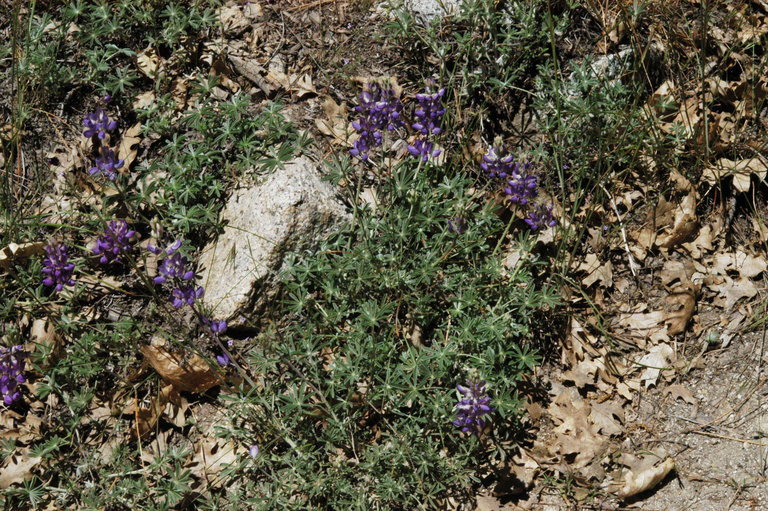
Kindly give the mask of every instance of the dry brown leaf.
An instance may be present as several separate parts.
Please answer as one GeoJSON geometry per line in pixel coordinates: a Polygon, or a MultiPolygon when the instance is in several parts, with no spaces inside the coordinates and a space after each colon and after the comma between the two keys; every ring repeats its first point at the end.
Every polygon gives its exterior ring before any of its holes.
{"type": "Polygon", "coordinates": [[[695,310],[696,304],[696,299],[699,291],[699,287],[689,282],[684,282],[676,287],[667,298],[668,303],[674,305],[676,309],[668,313],[665,318],[667,325],[667,331],[669,335],[677,335],[684,332],[695,310]]]}
{"type": "Polygon", "coordinates": [[[592,403],[589,419],[595,425],[595,431],[607,435],[618,435],[624,432],[622,425],[624,418],[624,412],[622,406],[618,403],[614,401],[608,401],[601,403],[592,403]]]}
{"type": "Polygon", "coordinates": [[[712,186],[716,186],[721,180],[729,176],[733,176],[733,184],[735,189],[740,192],[748,192],[751,186],[751,176],[755,175],[760,181],[764,181],[768,172],[768,165],[764,159],[759,157],[736,161],[726,158],[722,158],[718,160],[712,165],[705,167],[702,173],[702,178],[712,186]]]}
{"type": "Polygon", "coordinates": [[[577,269],[577,271],[585,271],[588,275],[582,279],[582,284],[587,287],[599,281],[601,286],[609,289],[613,283],[613,269],[611,261],[601,263],[596,254],[588,253],[577,269]]]}
{"type": "Polygon", "coordinates": [[[656,245],[663,248],[671,249],[681,244],[694,239],[699,227],[696,212],[696,193],[690,193],[683,198],[680,205],[674,208],[674,221],[671,229],[664,233],[657,236],[656,245]]]}
{"type": "MultiPolygon", "coordinates": [[[[237,35],[241,33],[249,27],[251,23],[251,21],[246,15],[241,6],[234,2],[228,2],[228,4],[220,8],[219,13],[219,18],[223,31],[229,35],[237,35]]],[[[248,13],[250,16],[251,12],[249,9],[248,13]]]]}
{"type": "Polygon", "coordinates": [[[145,109],[151,106],[155,102],[156,98],[155,92],[150,90],[140,94],[137,94],[132,104],[134,110],[145,109]]]}
{"type": "Polygon", "coordinates": [[[14,261],[22,262],[32,256],[40,255],[44,253],[45,242],[32,242],[30,243],[23,243],[21,244],[11,243],[5,247],[0,251],[0,270],[7,270],[10,268],[14,261]]]}
{"type": "Polygon", "coordinates": [[[669,337],[666,326],[663,324],[666,318],[664,311],[654,311],[646,313],[638,312],[621,314],[618,318],[618,326],[625,328],[627,336],[635,342],[639,347],[644,348],[647,341],[656,342],[668,341],[669,337]]]}
{"type": "Polygon", "coordinates": [[[161,60],[153,48],[147,48],[137,54],[136,61],[137,66],[140,72],[150,79],[155,79],[161,63],[161,60]]]}
{"type": "Polygon", "coordinates": [[[629,470],[624,477],[624,486],[619,490],[618,495],[620,498],[625,499],[651,489],[663,480],[674,468],[674,462],[671,458],[667,458],[657,465],[658,457],[654,456],[645,456],[645,457],[637,459],[627,465],[629,470]]]}
{"type": "Polygon", "coordinates": [[[32,470],[39,464],[42,459],[41,457],[33,457],[29,456],[29,449],[25,448],[16,451],[6,458],[4,467],[0,470],[0,489],[6,489],[16,483],[20,483],[29,479],[32,477],[32,470]]]}
{"type": "Polygon", "coordinates": [[[125,161],[121,170],[127,172],[131,165],[137,157],[138,145],[141,140],[139,136],[141,132],[141,123],[136,123],[123,133],[121,139],[118,149],[118,158],[125,161]]]}
{"type": "Polygon", "coordinates": [[[201,439],[195,447],[195,455],[191,463],[191,472],[195,475],[202,481],[213,486],[219,486],[223,483],[224,479],[215,477],[228,465],[237,462],[239,455],[238,451],[244,451],[244,449],[239,449],[230,441],[218,438],[213,438],[206,436],[201,439]]]}
{"type": "Polygon", "coordinates": [[[582,361],[575,367],[563,373],[562,378],[564,382],[573,381],[577,388],[582,388],[588,385],[594,385],[598,369],[598,365],[594,361],[587,359],[582,361]]]}
{"type": "Polygon", "coordinates": [[[651,348],[637,363],[644,368],[640,378],[645,384],[646,388],[656,384],[661,371],[670,367],[674,356],[674,350],[667,344],[660,344],[651,348]]]}
{"type": "Polygon", "coordinates": [[[221,379],[212,369],[206,361],[196,354],[178,354],[169,352],[164,346],[151,345],[141,347],[142,352],[150,364],[162,378],[172,384],[177,390],[201,393],[222,383],[221,379]]]}
{"type": "Polygon", "coordinates": [[[682,399],[688,404],[695,405],[697,402],[690,389],[679,384],[667,386],[663,391],[664,395],[668,395],[672,396],[673,400],[682,399]]]}
{"type": "Polygon", "coordinates": [[[33,321],[30,331],[30,343],[34,346],[28,351],[41,351],[48,354],[42,367],[46,368],[58,357],[61,346],[61,338],[55,330],[54,324],[46,319],[37,319],[33,321]]]}
{"type": "Polygon", "coordinates": [[[732,279],[727,276],[723,277],[724,282],[718,284],[714,284],[709,286],[712,290],[718,292],[718,295],[713,302],[713,304],[722,307],[727,311],[731,310],[736,303],[743,298],[751,298],[757,295],[758,291],[754,283],[749,279],[742,277],[736,280],[732,279]]]}
{"type": "Polygon", "coordinates": [[[322,102],[322,106],[324,114],[324,118],[319,118],[315,119],[316,126],[320,132],[328,136],[333,137],[332,143],[338,145],[347,145],[350,137],[354,131],[348,121],[348,109],[345,103],[339,105],[331,97],[326,97],[322,102]]]}

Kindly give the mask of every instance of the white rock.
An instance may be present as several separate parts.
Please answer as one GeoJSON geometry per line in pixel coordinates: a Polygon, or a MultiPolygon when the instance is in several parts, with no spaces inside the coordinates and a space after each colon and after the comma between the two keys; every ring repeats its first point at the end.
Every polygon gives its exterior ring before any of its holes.
{"type": "Polygon", "coordinates": [[[276,275],[282,267],[284,256],[290,251],[312,249],[350,218],[344,207],[335,200],[333,186],[323,181],[315,165],[305,158],[299,158],[268,175],[259,185],[234,191],[220,217],[228,223],[219,238],[204,249],[199,261],[201,282],[205,289],[203,302],[216,319],[230,319],[239,314],[246,314],[264,304],[275,289],[276,275]]]}
{"type": "Polygon", "coordinates": [[[436,18],[442,18],[448,15],[457,13],[463,0],[397,0],[393,1],[391,0],[380,5],[386,10],[401,5],[419,17],[425,20],[430,21],[436,18]]]}

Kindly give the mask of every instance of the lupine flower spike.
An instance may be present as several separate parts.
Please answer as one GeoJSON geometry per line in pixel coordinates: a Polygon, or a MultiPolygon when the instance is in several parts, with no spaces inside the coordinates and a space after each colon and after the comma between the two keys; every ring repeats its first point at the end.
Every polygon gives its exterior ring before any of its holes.
{"type": "Polygon", "coordinates": [[[553,216],[553,205],[547,205],[540,203],[535,205],[529,210],[528,215],[525,221],[533,231],[550,227],[554,227],[557,223],[553,216]]]}
{"type": "Polygon", "coordinates": [[[462,431],[477,435],[485,428],[486,423],[483,417],[494,410],[490,405],[490,398],[486,393],[485,382],[480,382],[468,382],[466,386],[457,385],[457,390],[461,393],[462,397],[456,406],[456,411],[457,419],[453,421],[454,425],[461,428],[462,431]]]}
{"type": "Polygon", "coordinates": [[[21,398],[21,394],[17,389],[18,384],[26,381],[24,375],[26,353],[21,345],[17,345],[10,348],[0,347],[0,394],[5,405],[10,405],[21,398]]]}
{"type": "Polygon", "coordinates": [[[72,278],[75,265],[69,262],[68,249],[66,245],[54,241],[44,247],[46,255],[43,261],[44,267],[42,271],[46,276],[43,280],[43,284],[47,286],[55,286],[55,291],[60,292],[65,286],[72,286],[76,284],[72,278]]]}
{"type": "Polygon", "coordinates": [[[128,223],[124,220],[116,220],[108,222],[104,233],[97,241],[97,246],[93,250],[94,254],[101,255],[100,262],[104,264],[111,262],[120,262],[120,255],[128,251],[133,247],[132,242],[137,232],[128,229],[128,223]]]}
{"type": "Polygon", "coordinates": [[[353,156],[359,156],[363,161],[367,160],[372,149],[381,145],[383,140],[383,130],[392,131],[400,127],[404,124],[401,116],[402,104],[392,88],[383,87],[377,83],[368,84],[367,89],[361,94],[360,103],[354,110],[361,116],[351,124],[359,135],[350,152],[353,156]]]}
{"type": "Polygon", "coordinates": [[[154,283],[159,284],[170,282],[176,286],[171,293],[172,305],[176,308],[180,308],[186,305],[193,305],[197,299],[201,298],[204,292],[204,288],[193,284],[196,276],[195,272],[189,268],[190,262],[187,258],[181,255],[178,251],[182,244],[181,240],[177,240],[167,247],[164,251],[152,245],[148,245],[148,250],[156,255],[165,252],[166,255],[158,269],[159,275],[154,278],[154,283]]]}
{"type": "Polygon", "coordinates": [[[94,166],[89,169],[89,174],[93,176],[103,174],[110,180],[114,181],[117,175],[115,171],[123,166],[124,160],[118,159],[114,150],[105,146],[100,146],[100,155],[94,159],[94,166]]]}
{"type": "Polygon", "coordinates": [[[425,92],[416,95],[418,106],[414,114],[416,121],[410,126],[420,134],[412,144],[408,146],[408,151],[415,157],[421,158],[422,161],[426,161],[430,158],[434,158],[440,155],[441,150],[434,148],[434,144],[431,138],[441,133],[441,122],[446,110],[442,105],[442,99],[446,90],[443,88],[432,94],[430,85],[428,84],[425,92]]]}
{"type": "Polygon", "coordinates": [[[108,132],[114,131],[117,127],[118,123],[114,120],[110,120],[107,114],[100,108],[95,111],[95,112],[87,114],[83,122],[85,129],[82,134],[88,138],[97,137],[101,140],[105,139],[108,132]]]}

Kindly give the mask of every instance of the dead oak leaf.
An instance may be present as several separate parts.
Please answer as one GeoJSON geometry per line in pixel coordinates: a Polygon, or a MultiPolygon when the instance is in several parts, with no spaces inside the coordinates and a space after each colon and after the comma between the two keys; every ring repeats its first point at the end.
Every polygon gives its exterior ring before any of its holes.
{"type": "Polygon", "coordinates": [[[661,482],[674,468],[674,462],[671,458],[667,458],[660,462],[658,456],[654,455],[647,455],[640,458],[634,457],[630,460],[625,457],[623,462],[629,469],[624,476],[624,484],[618,492],[620,498],[625,499],[651,489],[661,482]]]}
{"type": "Polygon", "coordinates": [[[723,276],[724,282],[717,284],[713,284],[708,287],[719,294],[713,302],[717,306],[723,307],[726,311],[731,310],[736,303],[743,298],[752,298],[757,295],[758,291],[754,283],[749,279],[742,277],[736,280],[729,278],[731,277],[723,276]]]}
{"type": "Polygon", "coordinates": [[[137,156],[138,149],[138,145],[141,140],[140,136],[141,130],[141,123],[136,123],[125,131],[122,135],[120,143],[118,147],[118,158],[124,160],[122,170],[127,171],[135,160],[137,156]]]}
{"type": "Polygon", "coordinates": [[[4,490],[15,484],[28,480],[33,476],[32,471],[41,461],[43,457],[37,457],[29,456],[29,449],[25,448],[12,453],[5,461],[5,466],[0,471],[0,489],[4,490]]]}
{"type": "Polygon", "coordinates": [[[698,294],[699,287],[689,282],[686,282],[676,287],[666,299],[676,309],[666,314],[665,320],[667,327],[667,331],[669,335],[677,335],[684,332],[695,310],[696,304],[696,298],[698,294]]]}
{"type": "Polygon", "coordinates": [[[607,288],[611,287],[613,283],[613,269],[611,261],[601,262],[595,254],[588,253],[577,269],[577,271],[584,271],[588,275],[582,279],[582,284],[587,287],[599,281],[601,286],[607,288]]]}
{"type": "Polygon", "coordinates": [[[656,384],[661,371],[670,367],[674,356],[674,350],[667,344],[660,344],[651,348],[648,353],[643,356],[636,364],[645,367],[641,375],[641,379],[645,384],[646,388],[656,384]]]}
{"type": "Polygon", "coordinates": [[[668,387],[664,389],[664,395],[672,396],[673,400],[682,399],[688,404],[695,405],[697,401],[690,389],[684,386],[679,384],[675,384],[668,387]]]}
{"type": "Polygon", "coordinates": [[[222,383],[221,379],[212,369],[208,363],[197,354],[188,354],[172,353],[163,346],[152,345],[140,347],[142,352],[149,363],[158,373],[162,378],[170,383],[178,390],[200,393],[222,383]]]}

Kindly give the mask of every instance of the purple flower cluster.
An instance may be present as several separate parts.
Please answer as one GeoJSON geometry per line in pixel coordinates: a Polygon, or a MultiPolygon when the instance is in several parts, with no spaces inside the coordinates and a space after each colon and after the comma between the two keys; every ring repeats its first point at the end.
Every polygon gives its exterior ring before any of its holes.
{"type": "Polygon", "coordinates": [[[195,286],[194,281],[196,277],[194,270],[190,269],[190,261],[178,252],[182,244],[182,240],[177,240],[163,250],[149,244],[148,250],[157,255],[164,252],[165,256],[158,270],[159,275],[154,278],[156,285],[168,282],[174,285],[171,294],[172,305],[176,308],[180,308],[186,305],[192,306],[197,299],[201,298],[204,292],[203,287],[195,286]]]}
{"type": "Polygon", "coordinates": [[[490,178],[504,181],[503,188],[508,200],[515,204],[528,208],[528,215],[525,221],[533,231],[557,225],[552,213],[553,206],[534,202],[539,193],[539,183],[538,178],[532,171],[533,163],[529,161],[517,162],[512,154],[508,154],[502,149],[490,147],[480,163],[480,167],[487,172],[490,178]]]}
{"type": "Polygon", "coordinates": [[[552,210],[554,205],[546,205],[542,203],[538,203],[529,209],[527,217],[525,221],[533,231],[541,229],[545,229],[548,227],[554,227],[557,223],[553,216],[552,210]]]}
{"type": "Polygon", "coordinates": [[[75,265],[69,262],[68,247],[64,244],[54,241],[44,247],[46,255],[43,261],[44,267],[42,271],[46,276],[42,283],[47,286],[55,286],[55,291],[58,292],[62,290],[65,285],[70,286],[76,284],[72,278],[75,265]]]}
{"type": "Polygon", "coordinates": [[[21,345],[17,345],[10,348],[0,347],[0,394],[5,405],[10,405],[20,398],[21,394],[17,389],[18,384],[26,381],[23,374],[25,367],[25,361],[27,354],[21,345]]]}
{"type": "Polygon", "coordinates": [[[438,149],[434,149],[434,144],[431,137],[441,134],[441,122],[446,110],[442,105],[442,99],[446,90],[442,88],[432,94],[430,85],[427,85],[425,92],[416,95],[418,106],[414,113],[416,121],[410,126],[420,134],[413,143],[408,146],[408,150],[414,157],[420,157],[422,161],[426,161],[431,157],[437,157],[442,152],[438,149]]]}
{"type": "Polygon", "coordinates": [[[110,180],[114,181],[117,176],[116,170],[122,167],[124,160],[118,158],[114,149],[100,143],[106,139],[108,133],[117,129],[119,123],[115,120],[110,120],[108,115],[100,108],[94,112],[87,114],[83,122],[84,128],[83,135],[89,138],[93,138],[97,143],[99,154],[94,159],[94,164],[89,170],[89,174],[93,176],[103,174],[110,180]]]}
{"type": "Polygon", "coordinates": [[[137,232],[128,229],[128,223],[124,220],[115,220],[108,223],[103,235],[97,239],[97,247],[93,248],[93,253],[101,256],[99,261],[103,264],[110,262],[120,262],[120,255],[130,250],[133,246],[132,242],[137,232]]]}
{"type": "Polygon", "coordinates": [[[207,328],[215,335],[222,334],[227,330],[228,326],[227,322],[223,320],[213,320],[205,316],[200,316],[201,323],[207,328]]]}
{"type": "Polygon", "coordinates": [[[486,393],[485,382],[480,382],[468,382],[465,386],[457,385],[457,390],[461,393],[462,397],[456,405],[456,412],[457,418],[452,422],[455,426],[460,427],[463,432],[467,432],[477,435],[485,428],[486,423],[483,417],[494,410],[490,405],[490,398],[486,393]]]}
{"type": "Polygon", "coordinates": [[[118,124],[116,120],[110,120],[108,116],[103,109],[99,108],[94,112],[87,114],[83,122],[85,129],[82,134],[88,138],[97,137],[103,141],[106,137],[107,133],[113,131],[117,128],[118,124]]]}
{"type": "Polygon", "coordinates": [[[404,124],[401,118],[402,104],[392,88],[383,87],[377,83],[368,84],[367,90],[361,94],[360,105],[356,106],[355,111],[361,116],[351,124],[359,136],[350,152],[354,156],[358,156],[363,160],[367,160],[371,149],[380,146],[383,140],[383,130],[392,131],[400,127],[404,124]]]}
{"type": "Polygon", "coordinates": [[[89,169],[89,174],[93,176],[94,175],[105,174],[109,180],[114,181],[117,175],[116,170],[122,167],[124,160],[118,159],[114,150],[106,146],[100,146],[100,155],[94,159],[94,166],[89,169]]]}

